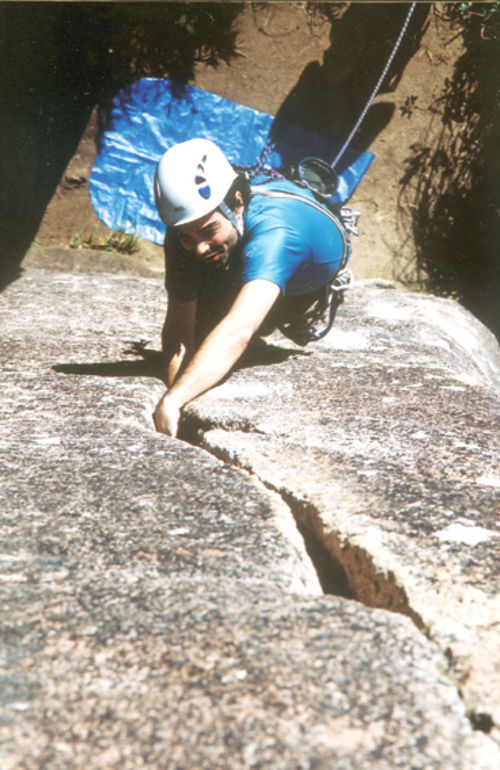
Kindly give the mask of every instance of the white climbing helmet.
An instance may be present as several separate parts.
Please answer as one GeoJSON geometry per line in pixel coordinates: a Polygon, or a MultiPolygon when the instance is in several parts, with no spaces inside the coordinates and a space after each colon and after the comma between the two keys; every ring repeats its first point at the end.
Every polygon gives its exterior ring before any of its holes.
{"type": "Polygon", "coordinates": [[[156,206],[162,220],[167,226],[182,225],[203,217],[221,205],[237,174],[223,153],[211,140],[196,138],[175,145],[164,154],[157,165],[154,182],[156,206]]]}

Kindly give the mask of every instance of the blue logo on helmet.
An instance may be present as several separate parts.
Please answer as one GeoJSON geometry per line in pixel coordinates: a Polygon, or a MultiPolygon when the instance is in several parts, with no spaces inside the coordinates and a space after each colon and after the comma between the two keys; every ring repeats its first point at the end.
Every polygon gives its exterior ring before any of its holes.
{"type": "Polygon", "coordinates": [[[198,189],[198,193],[199,193],[201,197],[207,200],[211,197],[211,189],[204,175],[204,164],[206,163],[207,157],[205,154],[197,167],[197,174],[194,181],[198,189]]]}

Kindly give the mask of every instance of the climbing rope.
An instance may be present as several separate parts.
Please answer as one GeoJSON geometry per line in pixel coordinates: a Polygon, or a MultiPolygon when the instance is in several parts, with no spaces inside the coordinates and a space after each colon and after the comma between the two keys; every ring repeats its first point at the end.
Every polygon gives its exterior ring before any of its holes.
{"type": "MultiPolygon", "coordinates": [[[[349,249],[336,275],[326,286],[324,299],[318,303],[310,318],[302,317],[281,324],[279,328],[284,334],[300,345],[319,340],[326,336],[333,326],[337,310],[343,301],[345,292],[353,286],[353,274],[345,265],[350,255],[349,249]],[[324,329],[318,329],[318,322],[324,324],[324,329]]],[[[416,5],[415,0],[410,7],[400,32],[382,72],[371,94],[354,127],[330,167],[334,171],[336,165],[347,149],[365,117],[386,76],[391,64],[405,34],[416,5]]],[[[276,149],[276,144],[268,139],[257,162],[253,166],[237,168],[247,174],[250,180],[262,173],[275,177],[284,178],[280,173],[271,168],[268,164],[270,156],[276,149]]],[[[358,236],[357,221],[359,213],[348,207],[344,206],[338,211],[348,239],[350,233],[358,236]]]]}
{"type": "Polygon", "coordinates": [[[402,28],[385,66],[359,118],[344,144],[334,160],[331,164],[331,168],[334,170],[338,162],[345,152],[358,129],[364,119],[373,100],[377,94],[397,51],[402,40],[406,32],[412,15],[417,4],[415,0],[410,7],[402,28]]]}
{"type": "MultiPolygon", "coordinates": [[[[405,34],[417,3],[416,0],[413,1],[409,9],[401,30],[382,72],[369,98],[356,123],[336,157],[330,165],[333,170],[347,149],[365,117],[374,99],[377,94],[393,60],[405,34]]],[[[268,166],[267,163],[271,154],[276,148],[276,144],[268,139],[256,164],[245,168],[251,179],[263,172],[276,177],[283,178],[281,174],[268,166]]]]}
{"type": "Polygon", "coordinates": [[[256,163],[250,166],[241,166],[235,165],[236,170],[244,172],[250,180],[262,174],[275,178],[284,179],[285,177],[273,168],[268,163],[269,158],[276,148],[276,144],[268,138],[266,144],[262,150],[260,155],[256,163]]]}

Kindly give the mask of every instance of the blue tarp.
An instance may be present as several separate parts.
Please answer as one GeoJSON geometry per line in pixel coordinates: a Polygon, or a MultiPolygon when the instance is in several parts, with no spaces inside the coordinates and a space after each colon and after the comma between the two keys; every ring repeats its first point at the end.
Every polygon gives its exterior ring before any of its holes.
{"type": "MultiPolygon", "coordinates": [[[[249,166],[255,164],[267,143],[274,117],[188,85],[180,96],[171,81],[164,79],[143,78],[118,94],[113,103],[109,128],[105,131],[100,151],[94,163],[89,182],[91,202],[98,217],[111,229],[120,229],[159,244],[164,242],[165,228],[158,215],[154,202],[153,183],[156,164],[164,152],[176,143],[199,136],[212,139],[235,165],[249,166]]],[[[281,128],[276,148],[268,160],[268,165],[277,170],[312,154],[331,163],[340,148],[339,144],[296,127],[288,127],[284,132],[281,128]]],[[[375,156],[371,152],[355,153],[347,150],[336,169],[340,185],[335,199],[343,203],[351,196],[375,156]]]]}

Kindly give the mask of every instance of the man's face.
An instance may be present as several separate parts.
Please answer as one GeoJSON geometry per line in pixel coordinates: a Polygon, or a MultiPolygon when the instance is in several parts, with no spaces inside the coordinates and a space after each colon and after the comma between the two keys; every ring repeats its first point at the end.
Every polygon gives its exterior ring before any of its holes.
{"type": "Polygon", "coordinates": [[[222,267],[227,264],[231,251],[236,245],[238,241],[238,234],[234,226],[218,209],[195,221],[176,227],[181,247],[194,255],[204,264],[208,264],[218,267],[222,267]]]}

